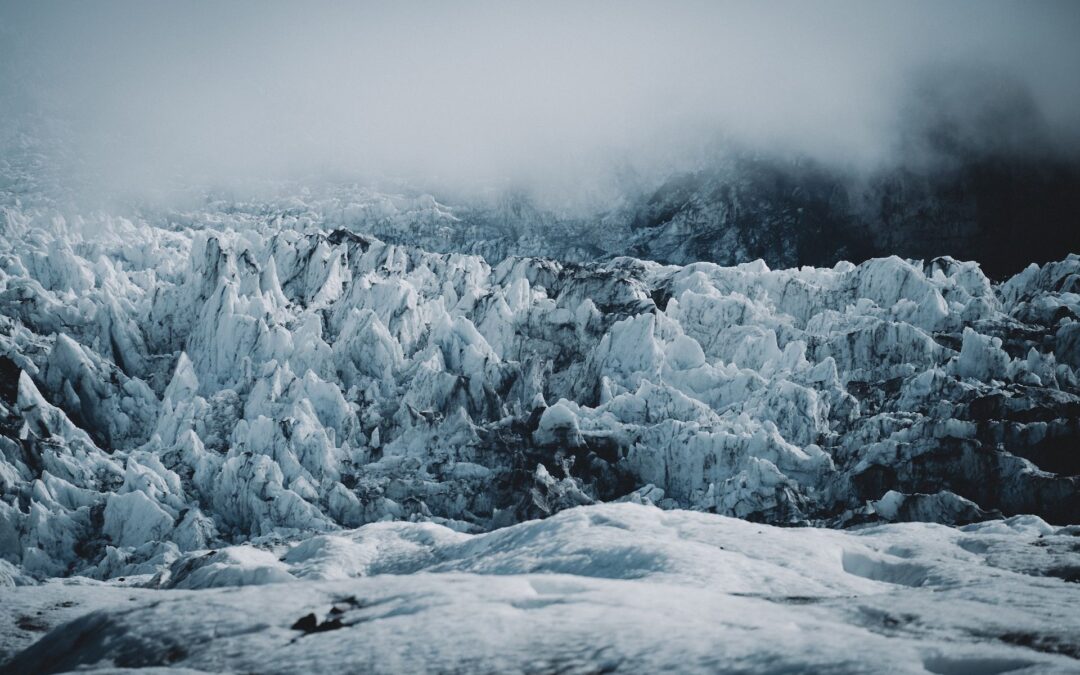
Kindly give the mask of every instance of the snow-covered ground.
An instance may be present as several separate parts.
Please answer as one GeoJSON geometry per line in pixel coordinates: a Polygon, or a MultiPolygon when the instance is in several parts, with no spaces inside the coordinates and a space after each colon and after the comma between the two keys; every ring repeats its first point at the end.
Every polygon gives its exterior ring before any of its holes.
{"type": "Polygon", "coordinates": [[[161,590],[57,581],[5,591],[1,632],[6,650],[23,646],[27,638],[12,626],[28,620],[46,626],[74,615],[67,602],[87,610],[105,607],[52,632],[7,665],[10,672],[54,672],[88,667],[103,669],[166,666],[209,672],[559,672],[873,672],[924,673],[1077,672],[1080,668],[1080,587],[1055,576],[1065,569],[1080,572],[1079,531],[1057,529],[1032,516],[959,528],[919,523],[885,525],[850,531],[766,526],[722,516],[629,504],[581,507],[486,534],[466,535],[430,523],[381,523],[319,536],[266,553],[246,547],[225,549],[174,568],[170,586],[211,590],[161,590]]]}
{"type": "Polygon", "coordinates": [[[770,270],[764,264],[667,266],[628,258],[577,266],[540,258],[508,258],[493,266],[479,256],[431,252],[261,208],[158,213],[132,220],[97,212],[79,214],[7,194],[0,223],[0,593],[7,655],[85,610],[103,609],[55,632],[11,662],[13,672],[59,670],[103,662],[262,672],[320,667],[398,672],[433,666],[448,671],[759,670],[882,670],[946,673],[1067,670],[1077,665],[1079,540],[1069,525],[1080,522],[1080,257],[1069,256],[995,285],[971,262],[886,258],[819,269],[770,270]]]}

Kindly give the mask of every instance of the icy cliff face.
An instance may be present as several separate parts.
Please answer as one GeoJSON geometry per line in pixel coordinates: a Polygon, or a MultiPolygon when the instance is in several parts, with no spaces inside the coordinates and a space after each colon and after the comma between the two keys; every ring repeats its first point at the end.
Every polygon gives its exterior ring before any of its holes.
{"type": "Polygon", "coordinates": [[[433,253],[277,216],[240,221],[154,224],[100,216],[65,219],[47,208],[5,207],[0,258],[0,556],[33,577],[81,574],[101,578],[160,573],[192,551],[249,541],[259,544],[387,520],[432,521],[466,533],[487,530],[596,501],[623,500],[708,511],[779,524],[914,520],[960,523],[1027,512],[1057,523],[1075,521],[1080,509],[1076,444],[1080,414],[1080,257],[1030,269],[997,286],[975,264],[940,258],[926,263],[887,258],[823,269],[770,270],[761,261],[728,268],[702,262],[677,268],[623,257],[602,264],[576,265],[535,258],[509,258],[493,267],[478,256],[433,253]]]}

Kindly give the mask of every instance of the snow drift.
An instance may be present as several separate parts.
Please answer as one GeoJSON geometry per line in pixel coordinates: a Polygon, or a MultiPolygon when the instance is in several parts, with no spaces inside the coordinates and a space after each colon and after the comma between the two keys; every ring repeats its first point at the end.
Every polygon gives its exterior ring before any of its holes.
{"type": "Polygon", "coordinates": [[[482,535],[466,535],[432,523],[378,523],[256,553],[247,546],[220,550],[174,566],[169,587],[183,589],[274,583],[268,587],[147,591],[123,585],[59,584],[10,591],[0,616],[0,640],[14,633],[20,607],[45,621],[65,616],[75,603],[83,610],[106,607],[57,628],[7,664],[10,672],[52,672],[171,666],[193,672],[296,672],[312,668],[370,672],[632,672],[649,671],[775,673],[814,670],[842,673],[1075,672],[1080,624],[1075,608],[1080,589],[1052,575],[1061,564],[1076,560],[1074,532],[1028,516],[958,528],[924,524],[888,525],[846,532],[812,528],[784,529],[714,515],[627,504],[586,506],[482,535]]]}

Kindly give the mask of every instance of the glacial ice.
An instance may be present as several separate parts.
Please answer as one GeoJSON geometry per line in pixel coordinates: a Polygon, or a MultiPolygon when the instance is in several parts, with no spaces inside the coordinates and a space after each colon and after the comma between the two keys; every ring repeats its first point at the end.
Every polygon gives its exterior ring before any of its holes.
{"type": "Polygon", "coordinates": [[[1075,255],[994,285],[974,264],[941,258],[925,264],[893,257],[823,269],[770,270],[759,261],[728,268],[702,262],[680,268],[626,258],[583,266],[512,257],[494,267],[470,254],[433,254],[348,231],[256,223],[219,229],[211,221],[165,227],[108,217],[70,222],[49,210],[6,208],[0,278],[0,340],[9,386],[3,399],[0,528],[2,558],[39,577],[107,570],[101,562],[158,555],[152,544],[171,544],[182,552],[270,537],[286,538],[384,520],[430,520],[477,532],[582,504],[622,498],[647,485],[662,497],[655,503],[783,524],[915,520],[962,523],[996,514],[1034,513],[1056,523],[1074,522],[1080,510],[1075,447],[1080,401],[1076,370],[1079,259],[1075,255]]]}
{"type": "MultiPolygon", "coordinates": [[[[625,641],[608,647],[623,659],[654,610],[671,618],[688,588],[707,583],[715,608],[671,624],[697,630],[711,620],[731,623],[730,601],[769,620],[792,621],[789,607],[768,609],[746,594],[804,597],[873,593],[880,583],[939,586],[981,544],[957,527],[997,518],[1009,538],[1025,527],[1062,539],[1080,518],[1080,381],[1080,257],[1073,255],[995,284],[972,262],[887,258],[823,268],[772,270],[760,261],[725,268],[711,263],[671,266],[628,258],[578,265],[537,258],[508,258],[493,266],[474,254],[429,252],[355,232],[279,218],[232,220],[196,214],[173,220],[64,215],[47,207],[8,205],[0,228],[0,593],[55,577],[78,579],[89,595],[136,585],[166,594],[179,619],[162,622],[156,609],[84,619],[74,630],[143,637],[131,622],[160,621],[147,641],[168,656],[171,632],[196,640],[198,602],[182,590],[285,582],[292,584],[249,640],[289,635],[292,612],[340,597],[376,597],[434,628],[458,615],[439,609],[473,592],[490,608],[541,609],[554,641],[604,608],[628,612],[625,641]],[[822,531],[806,534],[686,512],[690,510],[779,525],[874,526],[869,534],[822,531]],[[415,590],[396,580],[382,591],[359,577],[418,573],[415,590]],[[721,549],[682,530],[728,528],[721,549]],[[705,551],[733,568],[724,578],[708,576],[705,551]],[[559,628],[556,616],[585,594],[581,615],[559,628]],[[935,558],[918,564],[896,546],[935,558]],[[850,541],[904,541],[866,548],[850,541]],[[483,590],[491,573],[508,577],[483,590]]],[[[1051,598],[1078,563],[1065,553],[1024,582],[1051,598]]],[[[915,671],[948,672],[951,654],[901,642],[915,671]]],[[[369,653],[382,664],[409,664],[401,638],[369,653]]],[[[190,666],[261,669],[265,664],[227,662],[212,646],[190,666]]],[[[249,595],[212,597],[226,616],[263,602],[249,595]]],[[[837,604],[822,615],[843,633],[854,621],[837,604]]],[[[1028,663],[1058,668],[1069,641],[1028,663]]],[[[894,616],[884,602],[868,601],[867,617],[894,616]]],[[[81,651],[68,666],[94,662],[96,647],[81,651]]],[[[705,643],[671,643],[699,655],[705,643]]],[[[822,665],[840,657],[823,647],[822,665]]]]}

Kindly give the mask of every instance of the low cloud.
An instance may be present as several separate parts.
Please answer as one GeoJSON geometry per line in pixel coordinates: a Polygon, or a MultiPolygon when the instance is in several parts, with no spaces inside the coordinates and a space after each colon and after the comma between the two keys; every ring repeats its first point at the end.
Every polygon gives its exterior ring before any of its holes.
{"type": "MultiPolygon", "coordinates": [[[[970,114],[970,108],[1025,99],[1042,143],[1073,149],[1080,126],[1080,88],[1075,85],[1075,64],[1080,63],[1080,6],[1073,2],[978,2],[608,2],[492,3],[64,2],[5,3],[0,11],[0,95],[7,120],[56,121],[80,166],[114,189],[137,189],[177,179],[215,184],[260,178],[330,176],[359,180],[396,178],[459,186],[526,185],[555,194],[600,188],[614,176],[660,174],[706,161],[713,148],[728,142],[763,150],[805,153],[826,161],[855,165],[889,161],[911,143],[912,118],[959,119],[958,138],[970,145],[1002,143],[993,115],[970,114]]],[[[1022,133],[1009,143],[1030,143],[1022,133]]]]}

